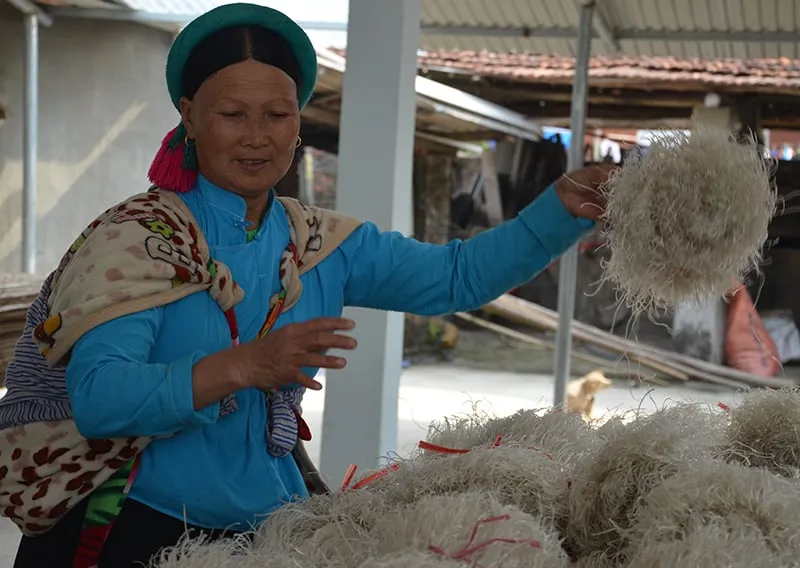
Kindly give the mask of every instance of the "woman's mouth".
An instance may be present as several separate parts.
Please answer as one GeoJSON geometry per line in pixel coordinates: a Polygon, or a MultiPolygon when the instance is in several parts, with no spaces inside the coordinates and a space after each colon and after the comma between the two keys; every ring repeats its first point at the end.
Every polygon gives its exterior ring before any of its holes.
{"type": "Polygon", "coordinates": [[[257,171],[263,168],[269,163],[268,160],[258,159],[239,159],[235,161],[243,168],[249,171],[257,171]]]}

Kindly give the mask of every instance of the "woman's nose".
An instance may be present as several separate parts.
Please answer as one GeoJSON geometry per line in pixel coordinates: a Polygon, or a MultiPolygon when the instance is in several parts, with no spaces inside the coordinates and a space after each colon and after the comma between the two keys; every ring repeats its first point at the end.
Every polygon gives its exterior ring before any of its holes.
{"type": "Polygon", "coordinates": [[[269,138],[269,121],[264,117],[254,117],[248,119],[245,123],[245,127],[242,142],[245,145],[259,147],[267,145],[269,138]]]}

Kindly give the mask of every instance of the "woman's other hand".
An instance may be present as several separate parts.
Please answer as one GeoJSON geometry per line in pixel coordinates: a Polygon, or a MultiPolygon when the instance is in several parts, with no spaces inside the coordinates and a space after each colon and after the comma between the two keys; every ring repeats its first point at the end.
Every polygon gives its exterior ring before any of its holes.
{"type": "Polygon", "coordinates": [[[268,392],[289,384],[297,384],[315,390],[322,389],[321,384],[303,373],[302,368],[342,369],[346,366],[345,358],[328,355],[327,351],[331,349],[353,350],[358,346],[355,338],[336,332],[351,331],[355,325],[354,320],[343,318],[317,318],[306,322],[287,325],[271,332],[264,337],[244,345],[237,350],[241,356],[237,362],[244,385],[268,392]]]}
{"type": "Polygon", "coordinates": [[[564,175],[556,181],[555,186],[556,191],[562,203],[569,213],[576,217],[596,221],[605,211],[606,200],[599,187],[607,181],[610,174],[617,166],[605,164],[587,166],[564,175]]]}

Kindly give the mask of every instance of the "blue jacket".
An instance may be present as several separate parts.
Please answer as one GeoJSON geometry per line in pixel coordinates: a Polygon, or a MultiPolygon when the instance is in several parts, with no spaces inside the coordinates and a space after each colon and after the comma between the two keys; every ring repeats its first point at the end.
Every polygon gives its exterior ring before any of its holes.
{"type": "MultiPolygon", "coordinates": [[[[78,428],[87,438],[176,435],[155,441],[146,448],[130,497],[166,514],[205,528],[246,530],[287,501],[308,494],[292,457],[274,458],[267,452],[264,432],[267,416],[264,394],[254,388],[237,392],[238,412],[219,418],[219,403],[197,411],[193,410],[192,366],[204,356],[231,347],[226,318],[205,291],[166,306],[119,318],[91,330],[75,345],[67,370],[68,393],[78,428]]],[[[475,309],[531,278],[572,245],[592,224],[570,216],[551,187],[513,220],[468,240],[441,245],[426,244],[393,232],[382,232],[372,223],[364,223],[330,256],[301,278],[303,290],[299,303],[280,316],[274,328],[323,316],[339,316],[346,305],[430,315],[475,309]]],[[[245,203],[238,195],[220,189],[201,177],[196,188],[183,196],[210,245],[212,256],[227,265],[247,295],[235,309],[242,343],[255,337],[267,313],[270,296],[279,290],[278,261],[290,238],[284,206],[274,199],[254,240],[246,239],[245,203]]]]}

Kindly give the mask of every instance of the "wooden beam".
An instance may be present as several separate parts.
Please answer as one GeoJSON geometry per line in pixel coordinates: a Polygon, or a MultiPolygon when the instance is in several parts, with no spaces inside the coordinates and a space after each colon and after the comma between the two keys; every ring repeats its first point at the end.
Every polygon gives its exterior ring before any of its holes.
{"type": "MultiPolygon", "coordinates": [[[[638,118],[587,118],[587,129],[625,129],[640,130],[675,129],[685,129],[689,127],[691,123],[689,118],[677,119],[639,119],[638,118]]],[[[552,118],[540,119],[550,126],[557,127],[569,128],[570,124],[569,116],[552,118]]]]}
{"type": "Polygon", "coordinates": [[[302,112],[302,119],[338,128],[339,124],[339,114],[329,110],[323,109],[312,104],[305,107],[302,112]]]}
{"type": "Polygon", "coordinates": [[[476,130],[476,131],[453,133],[447,135],[448,138],[455,140],[469,142],[482,141],[487,140],[498,139],[498,133],[488,130],[476,130]]]}
{"type": "MultiPolygon", "coordinates": [[[[662,91],[676,93],[704,93],[712,91],[722,96],[730,94],[745,95],[757,94],[783,96],[800,96],[800,88],[789,86],[757,85],[735,85],[717,84],[697,79],[653,80],[647,77],[601,77],[591,76],[590,81],[592,89],[606,89],[613,88],[641,92],[662,91]]],[[[516,77],[469,74],[469,80],[463,75],[432,71],[427,76],[443,83],[472,92],[481,84],[489,85],[493,88],[503,86],[514,88],[526,89],[562,86],[571,87],[573,76],[548,76],[544,74],[538,77],[526,76],[516,77]]]]}
{"type": "MultiPolygon", "coordinates": [[[[691,108],[641,108],[612,105],[605,105],[589,104],[587,118],[592,119],[615,119],[634,120],[683,119],[691,116],[691,108]]],[[[570,104],[556,103],[542,106],[519,107],[519,111],[543,123],[551,124],[545,121],[555,118],[570,117],[570,104]]]]}
{"type": "Polygon", "coordinates": [[[762,128],[773,129],[800,131],[800,117],[762,117],[761,122],[762,128]]]}
{"type": "Polygon", "coordinates": [[[329,92],[314,97],[313,102],[316,105],[330,108],[331,103],[336,103],[337,109],[340,105],[342,96],[340,90],[337,91],[329,92]]]}
{"type": "Polygon", "coordinates": [[[415,146],[414,144],[415,153],[427,154],[452,157],[458,153],[458,149],[448,145],[426,138],[418,136],[415,136],[415,146]]]}
{"type": "MultiPolygon", "coordinates": [[[[571,85],[552,85],[520,83],[513,84],[503,83],[502,84],[448,79],[439,80],[459,89],[488,100],[511,106],[520,101],[537,101],[541,100],[566,102],[571,100],[571,85]]],[[[608,89],[591,86],[589,94],[591,101],[608,104],[641,104],[651,106],[691,106],[703,102],[707,90],[691,92],[681,92],[658,90],[608,89]]]]}

